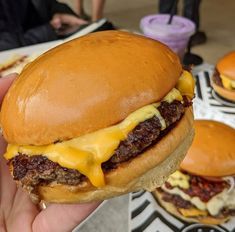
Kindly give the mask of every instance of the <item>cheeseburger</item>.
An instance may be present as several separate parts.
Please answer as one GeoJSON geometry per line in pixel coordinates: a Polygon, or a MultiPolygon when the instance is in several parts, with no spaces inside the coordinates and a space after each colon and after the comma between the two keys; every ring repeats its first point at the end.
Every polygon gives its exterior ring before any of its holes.
{"type": "Polygon", "coordinates": [[[216,66],[216,68],[214,74],[212,78],[212,86],[217,93],[228,100],[235,101],[235,51],[226,55],[222,58],[219,61],[216,66]]]}
{"type": "Polygon", "coordinates": [[[194,80],[188,71],[183,70],[178,57],[166,46],[158,42],[141,36],[119,31],[105,31],[91,34],[61,45],[47,52],[25,67],[23,71],[10,88],[3,101],[0,119],[4,137],[9,144],[5,155],[14,179],[20,185],[29,192],[34,201],[43,200],[49,202],[87,202],[111,197],[140,189],[152,190],[163,183],[167,176],[173,172],[181,161],[190,145],[194,134],[193,125],[193,116],[191,108],[191,100],[194,94],[194,80]]]}
{"type": "Polygon", "coordinates": [[[235,215],[235,148],[234,144],[235,138],[235,130],[224,124],[215,121],[199,120],[195,122],[195,137],[192,145],[180,166],[180,170],[173,173],[161,188],[157,189],[154,193],[162,205],[164,207],[171,213],[187,221],[199,222],[209,224],[219,224],[228,220],[230,216],[235,215]]]}

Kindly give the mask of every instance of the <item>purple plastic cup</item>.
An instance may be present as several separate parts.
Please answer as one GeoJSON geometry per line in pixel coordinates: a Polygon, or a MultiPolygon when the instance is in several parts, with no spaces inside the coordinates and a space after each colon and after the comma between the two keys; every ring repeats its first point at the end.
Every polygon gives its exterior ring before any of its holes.
{"type": "Polygon", "coordinates": [[[184,17],[175,15],[173,19],[171,24],[168,24],[168,23],[170,16],[169,14],[156,14],[154,15],[150,15],[145,17],[141,19],[140,26],[141,30],[143,31],[144,35],[148,37],[159,41],[165,44],[169,47],[182,58],[185,52],[190,36],[194,34],[195,30],[195,24],[190,20],[184,17]]]}

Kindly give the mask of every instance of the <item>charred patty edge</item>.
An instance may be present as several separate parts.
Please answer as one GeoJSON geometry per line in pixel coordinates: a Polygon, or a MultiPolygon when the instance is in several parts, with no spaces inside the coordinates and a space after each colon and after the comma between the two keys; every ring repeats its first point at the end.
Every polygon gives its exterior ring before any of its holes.
{"type": "MultiPolygon", "coordinates": [[[[118,167],[120,163],[129,162],[135,157],[139,155],[156,143],[172,129],[183,115],[186,107],[192,104],[190,102],[185,100],[184,103],[176,100],[171,103],[163,102],[157,108],[160,112],[161,115],[165,120],[167,128],[165,130],[161,130],[161,125],[159,119],[155,116],[139,124],[128,134],[127,139],[121,142],[110,159],[102,164],[102,168],[105,173],[118,167]]],[[[46,157],[41,155],[29,156],[23,154],[19,154],[9,161],[9,165],[13,166],[13,178],[17,181],[19,181],[22,186],[28,189],[33,189],[38,185],[47,185],[52,182],[57,182],[58,184],[77,185],[88,179],[78,171],[73,169],[64,168],[58,164],[51,161],[46,157]]]]}
{"type": "MultiPolygon", "coordinates": [[[[197,209],[191,202],[184,199],[180,196],[175,194],[171,194],[166,192],[160,188],[159,188],[155,191],[158,191],[160,194],[161,200],[165,202],[173,204],[176,208],[178,212],[179,213],[183,216],[180,211],[179,209],[181,208],[184,209],[197,209]]],[[[207,212],[207,216],[210,216],[216,218],[224,218],[228,216],[235,216],[235,209],[223,208],[219,213],[219,214],[215,216],[211,215],[210,214],[206,209],[205,211],[207,212]]],[[[190,216],[190,218],[201,218],[206,216],[194,216],[196,217],[190,216]]]]}

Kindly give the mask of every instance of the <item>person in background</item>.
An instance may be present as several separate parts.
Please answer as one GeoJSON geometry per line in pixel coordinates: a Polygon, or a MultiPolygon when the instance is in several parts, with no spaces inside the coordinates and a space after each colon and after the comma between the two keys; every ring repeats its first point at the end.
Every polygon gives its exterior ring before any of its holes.
{"type": "Polygon", "coordinates": [[[86,20],[79,18],[73,10],[69,8],[66,4],[60,3],[55,0],[6,0],[0,0],[0,51],[44,42],[55,40],[62,37],[65,37],[73,32],[75,32],[80,26],[88,23],[86,20]]]}
{"type": "MultiPolygon", "coordinates": [[[[196,31],[194,35],[191,38],[191,46],[197,45],[198,44],[202,44],[206,42],[207,40],[207,38],[205,32],[199,30],[200,26],[200,12],[199,14],[201,0],[184,0],[183,15],[185,17],[191,20],[195,23],[196,27],[196,31]]],[[[171,11],[172,6],[174,6],[174,1],[176,0],[159,0],[159,12],[162,14],[169,14],[171,11]]],[[[174,14],[177,14],[177,6],[176,4],[174,10],[173,8],[174,14]]]]}
{"type": "MultiPolygon", "coordinates": [[[[38,231],[64,232],[71,231],[90,214],[95,210],[100,203],[96,202],[83,204],[50,204],[45,210],[40,210],[38,206],[32,203],[28,195],[22,189],[17,187],[10,174],[6,160],[2,157],[6,149],[6,143],[0,134],[0,231],[7,231],[11,232],[20,231],[29,231],[40,232],[38,231]]],[[[4,96],[13,81],[18,75],[13,74],[0,79],[0,107],[4,96]]]]}
{"type": "Polygon", "coordinates": [[[84,10],[84,0],[77,0],[77,3],[78,15],[82,18],[86,20],[92,20],[90,21],[94,22],[102,18],[103,16],[103,11],[105,0],[92,0],[92,13],[91,17],[86,14],[84,10]]]}

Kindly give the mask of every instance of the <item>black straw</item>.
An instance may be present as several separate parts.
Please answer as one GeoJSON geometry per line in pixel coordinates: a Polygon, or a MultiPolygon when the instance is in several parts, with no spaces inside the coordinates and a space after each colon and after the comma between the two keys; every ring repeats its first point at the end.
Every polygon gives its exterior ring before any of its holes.
{"type": "Polygon", "coordinates": [[[178,4],[178,0],[175,0],[171,8],[170,15],[169,19],[167,24],[171,24],[173,19],[173,17],[175,14],[175,10],[178,4]]]}

